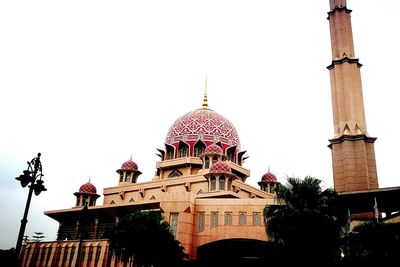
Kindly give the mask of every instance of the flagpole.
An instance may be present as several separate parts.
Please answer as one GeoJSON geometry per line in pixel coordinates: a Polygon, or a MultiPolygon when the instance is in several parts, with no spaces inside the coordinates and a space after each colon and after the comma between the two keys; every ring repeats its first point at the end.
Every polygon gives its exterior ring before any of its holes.
{"type": "Polygon", "coordinates": [[[374,213],[376,220],[377,224],[379,221],[379,212],[377,202],[376,197],[374,197],[374,213]]]}

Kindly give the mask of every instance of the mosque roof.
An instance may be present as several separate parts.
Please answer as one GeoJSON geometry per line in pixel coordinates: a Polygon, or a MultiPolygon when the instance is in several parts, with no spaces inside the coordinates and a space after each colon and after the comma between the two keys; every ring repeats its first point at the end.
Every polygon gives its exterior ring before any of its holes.
{"type": "Polygon", "coordinates": [[[206,108],[201,108],[187,113],[180,117],[173,123],[168,132],[165,141],[166,144],[172,145],[182,140],[184,142],[201,140],[215,143],[219,141],[229,147],[236,145],[240,150],[240,140],[236,129],[232,123],[227,119],[213,110],[206,108]]]}

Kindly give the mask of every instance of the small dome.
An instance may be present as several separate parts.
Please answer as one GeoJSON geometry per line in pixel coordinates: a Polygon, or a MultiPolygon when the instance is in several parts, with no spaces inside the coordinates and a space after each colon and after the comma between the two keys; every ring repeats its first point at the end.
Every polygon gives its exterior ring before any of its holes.
{"type": "Polygon", "coordinates": [[[221,161],[214,163],[211,167],[209,173],[214,174],[219,174],[223,173],[231,175],[232,174],[231,169],[228,164],[222,161],[221,161]]]}
{"type": "Polygon", "coordinates": [[[131,170],[138,171],[138,167],[136,163],[130,159],[130,160],[127,161],[122,164],[121,169],[126,170],[131,170]]]}
{"type": "Polygon", "coordinates": [[[84,184],[80,187],[79,192],[80,193],[85,193],[96,194],[97,191],[95,186],[92,183],[88,182],[84,184]]]}
{"type": "Polygon", "coordinates": [[[204,152],[204,154],[223,154],[223,151],[221,147],[216,144],[212,144],[208,146],[207,147],[204,152]]]}
{"type": "Polygon", "coordinates": [[[263,175],[261,180],[262,182],[273,183],[277,183],[277,179],[275,175],[269,171],[267,173],[263,175]]]}

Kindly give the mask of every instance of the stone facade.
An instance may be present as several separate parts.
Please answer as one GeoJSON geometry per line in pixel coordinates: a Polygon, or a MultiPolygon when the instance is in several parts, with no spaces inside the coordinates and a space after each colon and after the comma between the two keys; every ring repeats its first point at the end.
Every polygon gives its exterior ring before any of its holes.
{"type": "Polygon", "coordinates": [[[367,131],[360,70],[361,65],[355,55],[350,14],[351,10],[347,9],[347,4],[345,0],[331,0],[328,15],[330,29],[332,56],[332,64],[328,67],[330,74],[333,115],[334,129],[334,138],[330,140],[330,147],[332,151],[332,161],[335,191],[340,192],[348,192],[378,188],[378,182],[376,165],[375,161],[374,144],[376,138],[370,137],[367,131]]]}

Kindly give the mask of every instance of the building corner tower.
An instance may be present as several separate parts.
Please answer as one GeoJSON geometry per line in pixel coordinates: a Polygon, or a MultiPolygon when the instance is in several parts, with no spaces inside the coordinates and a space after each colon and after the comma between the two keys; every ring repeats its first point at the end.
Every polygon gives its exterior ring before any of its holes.
{"type": "Polygon", "coordinates": [[[346,0],[330,0],[330,10],[328,13],[331,41],[332,57],[332,63],[327,67],[330,73],[332,103],[334,127],[334,138],[329,140],[330,142],[329,146],[332,154],[332,160],[334,187],[337,192],[350,192],[363,190],[378,189],[378,182],[375,157],[374,146],[375,138],[368,135],[365,116],[360,69],[362,65],[355,56],[352,32],[350,11],[347,7],[346,0]]]}

